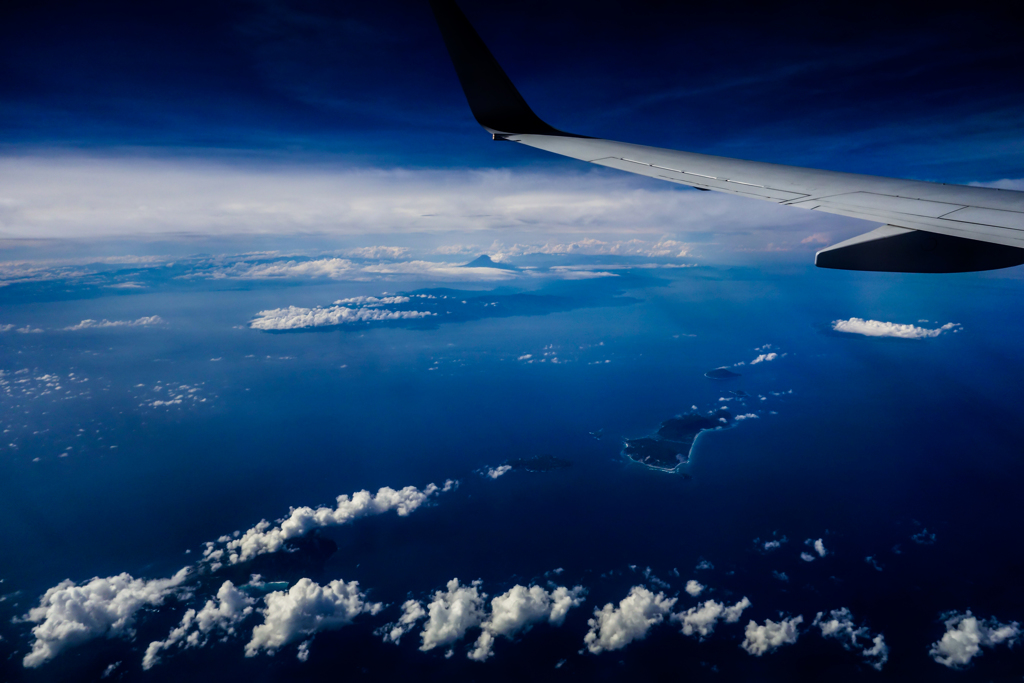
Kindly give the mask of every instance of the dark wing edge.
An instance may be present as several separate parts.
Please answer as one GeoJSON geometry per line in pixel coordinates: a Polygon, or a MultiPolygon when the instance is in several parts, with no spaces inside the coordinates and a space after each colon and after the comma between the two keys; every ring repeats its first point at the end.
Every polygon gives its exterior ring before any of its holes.
{"type": "Polygon", "coordinates": [[[430,0],[431,7],[473,115],[479,124],[499,139],[507,134],[530,134],[581,137],[555,129],[537,116],[523,98],[454,0],[430,0]]]}
{"type": "MultiPolygon", "coordinates": [[[[430,0],[430,4],[473,116],[497,140],[511,139],[537,148],[630,172],[645,174],[651,168],[661,169],[657,177],[704,190],[708,189],[740,194],[736,186],[765,187],[735,180],[704,187],[709,176],[679,171],[666,178],[671,168],[624,158],[622,164],[609,164],[609,154],[591,153],[607,143],[637,150],[645,148],[560,131],[547,124],[531,109],[454,0],[430,0]]],[[[925,223],[917,228],[887,225],[819,251],[815,256],[815,265],[821,268],[862,271],[919,273],[949,273],[991,270],[1024,264],[1024,248],[1004,244],[982,233],[978,238],[946,234],[950,230],[925,223]]],[[[934,187],[938,184],[847,174],[792,167],[774,166],[779,171],[805,175],[807,171],[834,179],[846,177],[861,182],[866,178],[876,182],[910,183],[934,187]]],[[[650,148],[646,150],[682,155],[691,159],[744,164],[765,169],[765,164],[650,148]]],[[[831,207],[824,201],[819,205],[804,207],[872,220],[847,207],[831,207]]],[[[758,198],[783,202],[786,195],[807,196],[762,189],[758,198]]],[[[852,188],[844,191],[846,195],[863,194],[855,181],[852,188]]],[[[1020,243],[1022,233],[1011,229],[1015,236],[1008,241],[1020,243]]],[[[969,190],[987,192],[981,188],[959,187],[959,191],[969,190]]]]}

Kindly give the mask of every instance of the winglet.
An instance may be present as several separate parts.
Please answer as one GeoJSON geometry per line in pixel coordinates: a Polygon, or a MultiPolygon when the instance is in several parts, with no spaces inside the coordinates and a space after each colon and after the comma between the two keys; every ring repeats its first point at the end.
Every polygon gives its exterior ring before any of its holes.
{"type": "Polygon", "coordinates": [[[532,134],[580,137],[557,130],[540,119],[527,104],[454,0],[430,0],[430,4],[474,117],[486,129],[498,140],[509,134],[532,134]]]}

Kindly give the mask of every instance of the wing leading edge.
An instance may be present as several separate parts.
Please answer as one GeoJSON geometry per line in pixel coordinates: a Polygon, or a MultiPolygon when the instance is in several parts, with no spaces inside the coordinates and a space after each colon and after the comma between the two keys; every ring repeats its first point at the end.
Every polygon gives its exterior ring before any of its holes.
{"type": "Polygon", "coordinates": [[[506,140],[591,163],[704,190],[716,191],[804,209],[843,215],[883,224],[881,228],[817,252],[815,262],[819,267],[871,271],[948,273],[996,269],[1024,264],[1024,192],[908,180],[803,168],[658,148],[577,135],[557,130],[540,119],[523,99],[454,0],[431,0],[431,5],[474,117],[497,140],[506,140]]]}

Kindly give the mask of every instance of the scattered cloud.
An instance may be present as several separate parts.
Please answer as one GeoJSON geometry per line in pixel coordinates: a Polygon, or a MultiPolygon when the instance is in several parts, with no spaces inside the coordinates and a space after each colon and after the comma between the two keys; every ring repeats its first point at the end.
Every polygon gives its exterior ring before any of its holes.
{"type": "Polygon", "coordinates": [[[582,604],[585,591],[580,585],[571,589],[563,586],[554,587],[550,592],[539,586],[528,587],[517,584],[507,592],[492,599],[490,614],[481,625],[482,631],[473,649],[468,656],[471,660],[484,661],[492,655],[493,641],[499,636],[511,639],[518,633],[528,630],[537,623],[546,622],[559,627],[564,621],[569,610],[582,604]]]}
{"type": "Polygon", "coordinates": [[[935,533],[928,532],[927,528],[923,528],[922,530],[912,535],[911,538],[915,543],[922,545],[931,545],[935,543],[937,537],[935,533]]]}
{"type": "Polygon", "coordinates": [[[713,600],[709,600],[697,606],[671,616],[671,621],[681,623],[681,632],[688,636],[697,636],[702,640],[712,634],[718,621],[726,623],[735,623],[739,621],[743,611],[751,605],[750,599],[744,597],[734,605],[727,607],[723,604],[713,600]]]}
{"type": "Polygon", "coordinates": [[[89,319],[83,320],[76,325],[65,327],[64,330],[69,331],[76,331],[88,329],[92,329],[116,327],[142,327],[165,324],[165,322],[158,314],[153,316],[143,317],[133,320],[119,320],[111,321],[106,319],[99,321],[89,319]]]}
{"type": "Polygon", "coordinates": [[[827,617],[823,612],[817,613],[812,625],[819,627],[823,638],[834,638],[840,641],[846,650],[858,653],[871,666],[880,672],[888,659],[889,649],[882,634],[872,635],[871,631],[865,626],[855,627],[851,611],[847,608],[841,608],[836,610],[832,610],[827,617]]]}
{"type": "Polygon", "coordinates": [[[788,619],[784,618],[777,622],[768,619],[761,625],[751,619],[745,630],[745,637],[740,646],[750,654],[758,657],[775,650],[783,645],[796,643],[799,636],[798,626],[803,622],[803,616],[798,616],[788,619]]]}
{"type": "Polygon", "coordinates": [[[697,597],[702,593],[705,588],[706,587],[695,580],[688,580],[685,587],[686,592],[693,597],[697,597]]]}
{"type": "Polygon", "coordinates": [[[812,562],[815,560],[815,556],[809,553],[805,552],[801,552],[800,557],[803,561],[808,562],[812,562]]]}
{"type": "Polygon", "coordinates": [[[954,669],[967,666],[975,656],[980,656],[982,647],[991,648],[1004,643],[1011,647],[1017,643],[1022,634],[1019,622],[1001,623],[993,618],[986,620],[980,620],[969,611],[961,614],[955,612],[945,615],[946,630],[941,639],[930,646],[929,654],[935,662],[954,669]]]}
{"type": "Polygon", "coordinates": [[[374,632],[377,634],[383,636],[384,641],[398,644],[403,636],[411,631],[421,619],[425,618],[427,614],[420,602],[416,600],[407,600],[402,607],[402,614],[398,621],[388,624],[374,632]]]}
{"type": "Polygon", "coordinates": [[[762,362],[769,362],[774,360],[778,358],[779,354],[775,352],[768,352],[770,353],[761,354],[751,361],[750,360],[750,365],[758,364],[762,362]]]}
{"type": "Polygon", "coordinates": [[[66,580],[51,588],[43,595],[38,606],[29,610],[22,620],[36,624],[32,629],[32,651],[23,658],[25,668],[35,668],[55,657],[66,648],[84,643],[99,637],[120,637],[133,635],[134,616],[140,609],[159,605],[180,586],[190,572],[186,567],[170,578],[149,580],[137,579],[126,573],[104,578],[97,577],[82,585],[66,580]]]}
{"type": "Polygon", "coordinates": [[[963,327],[957,323],[948,323],[933,329],[925,328],[913,325],[862,319],[854,317],[847,320],[839,320],[833,321],[831,326],[833,331],[875,337],[888,337],[906,339],[921,339],[937,337],[946,332],[958,332],[963,327]]]}
{"type": "Polygon", "coordinates": [[[303,536],[314,528],[343,525],[357,518],[394,511],[400,516],[406,516],[418,508],[439,492],[447,492],[458,484],[449,479],[442,488],[432,483],[421,490],[411,486],[398,490],[383,486],[375,495],[365,490],[354,493],[350,496],[345,494],[338,496],[335,507],[320,507],[315,509],[305,506],[293,509],[288,517],[273,525],[265,520],[235,538],[223,537],[216,543],[208,543],[203,557],[216,569],[225,561],[234,564],[247,561],[260,554],[276,552],[282,548],[287,540],[303,536]]]}
{"type": "Polygon", "coordinates": [[[225,581],[219,589],[215,599],[209,599],[198,612],[194,609],[187,610],[179,625],[173,629],[164,640],[150,642],[146,650],[142,663],[143,670],[148,670],[160,662],[161,651],[177,646],[183,649],[204,646],[211,634],[219,631],[225,635],[233,635],[238,624],[253,612],[253,606],[256,601],[241,591],[230,581],[225,581]]]}
{"type": "Polygon", "coordinates": [[[610,602],[600,609],[595,609],[593,618],[588,621],[590,629],[583,640],[589,651],[594,654],[623,648],[631,642],[644,639],[651,627],[660,624],[671,611],[678,599],[666,597],[663,592],[655,594],[643,586],[634,586],[617,607],[610,602]]]}
{"type": "Polygon", "coordinates": [[[334,630],[350,624],[361,614],[376,614],[384,607],[379,603],[367,602],[356,581],[347,583],[337,579],[322,587],[308,578],[302,578],[287,591],[276,591],[264,596],[266,607],[260,611],[265,620],[253,629],[251,640],[245,645],[245,657],[254,657],[262,651],[272,654],[285,645],[298,640],[307,640],[297,653],[301,662],[308,658],[308,642],[316,633],[326,630],[334,630]]]}
{"type": "Polygon", "coordinates": [[[457,578],[448,582],[446,591],[437,591],[427,607],[427,620],[421,633],[421,651],[428,651],[440,646],[448,646],[460,640],[470,628],[478,627],[485,619],[484,603],[487,595],[479,589],[481,582],[475,581],[466,586],[461,586],[457,578]]]}

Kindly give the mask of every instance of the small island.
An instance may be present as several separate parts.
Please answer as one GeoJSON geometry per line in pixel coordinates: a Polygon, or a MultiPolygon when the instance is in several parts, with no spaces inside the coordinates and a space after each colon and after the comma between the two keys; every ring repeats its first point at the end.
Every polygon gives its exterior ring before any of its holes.
{"type": "Polygon", "coordinates": [[[664,421],[656,434],[652,436],[626,440],[622,455],[640,464],[663,471],[676,472],[680,466],[687,463],[695,439],[701,432],[730,426],[733,422],[732,415],[724,407],[707,415],[692,412],[664,421]]]}
{"type": "Polygon", "coordinates": [[[706,372],[705,377],[718,380],[723,380],[732,379],[741,376],[740,374],[732,371],[725,367],[721,367],[706,372]]]}

